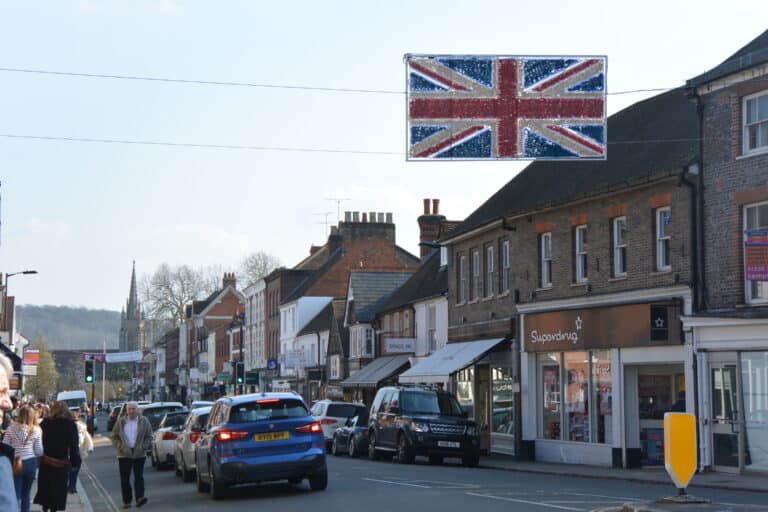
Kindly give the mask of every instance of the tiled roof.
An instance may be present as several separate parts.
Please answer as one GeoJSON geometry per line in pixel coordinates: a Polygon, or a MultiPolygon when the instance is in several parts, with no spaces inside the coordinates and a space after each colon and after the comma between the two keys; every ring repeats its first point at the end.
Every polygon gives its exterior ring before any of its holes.
{"type": "Polygon", "coordinates": [[[323,276],[340,260],[343,254],[343,249],[340,247],[330,254],[326,262],[318,268],[311,271],[307,271],[307,276],[281,300],[281,304],[291,302],[300,298],[323,276]]]}
{"type": "Polygon", "coordinates": [[[388,300],[379,307],[376,313],[397,309],[412,303],[418,300],[441,295],[447,292],[448,286],[447,267],[440,267],[440,253],[439,249],[433,249],[424,261],[422,266],[398,289],[394,292],[388,300]]]}
{"type": "Polygon", "coordinates": [[[697,116],[694,102],[688,99],[683,88],[678,88],[635,104],[609,117],[607,130],[608,140],[607,160],[571,161],[566,162],[540,161],[532,163],[500,189],[443,239],[450,239],[507,216],[544,208],[612,191],[624,189],[677,173],[687,166],[696,161],[698,129],[697,116]]]}
{"type": "Polygon", "coordinates": [[[760,35],[728,58],[716,67],[706,72],[687,81],[688,86],[695,87],[725,76],[734,73],[768,62],[768,29],[760,35]]]}
{"type": "Polygon", "coordinates": [[[299,336],[318,332],[331,329],[331,322],[335,321],[334,314],[334,310],[332,300],[298,333],[299,336]]]}
{"type": "Polygon", "coordinates": [[[375,314],[381,304],[388,300],[391,295],[395,291],[412,276],[413,272],[352,272],[349,279],[353,295],[355,314],[357,322],[369,322],[375,318],[375,314]]]}

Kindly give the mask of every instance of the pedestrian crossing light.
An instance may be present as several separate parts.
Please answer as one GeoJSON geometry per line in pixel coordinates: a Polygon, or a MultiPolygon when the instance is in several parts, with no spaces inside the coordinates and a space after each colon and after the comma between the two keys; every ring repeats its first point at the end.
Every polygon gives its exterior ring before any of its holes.
{"type": "Polygon", "coordinates": [[[85,360],[85,383],[94,383],[94,360],[85,360]]]}
{"type": "Polygon", "coordinates": [[[236,362],[235,373],[235,378],[236,384],[240,385],[244,383],[245,373],[244,366],[244,362],[236,362]]]}

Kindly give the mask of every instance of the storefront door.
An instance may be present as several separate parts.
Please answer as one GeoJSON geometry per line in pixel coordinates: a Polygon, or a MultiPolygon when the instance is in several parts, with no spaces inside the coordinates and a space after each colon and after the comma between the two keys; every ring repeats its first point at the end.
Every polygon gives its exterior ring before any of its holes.
{"type": "Polygon", "coordinates": [[[719,362],[711,364],[711,402],[712,406],[711,419],[713,464],[716,470],[737,472],[739,468],[739,419],[738,408],[739,400],[737,363],[733,362],[719,362]]]}

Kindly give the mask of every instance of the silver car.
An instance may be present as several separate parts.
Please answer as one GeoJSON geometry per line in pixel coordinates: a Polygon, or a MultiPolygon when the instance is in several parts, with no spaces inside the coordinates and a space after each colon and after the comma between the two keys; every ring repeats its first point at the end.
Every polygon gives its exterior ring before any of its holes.
{"type": "Polygon", "coordinates": [[[183,428],[177,435],[175,442],[175,454],[176,474],[181,477],[184,482],[192,482],[195,477],[196,466],[195,459],[195,444],[199,438],[201,433],[207,422],[209,414],[211,410],[211,406],[193,409],[189,414],[183,428]]]}

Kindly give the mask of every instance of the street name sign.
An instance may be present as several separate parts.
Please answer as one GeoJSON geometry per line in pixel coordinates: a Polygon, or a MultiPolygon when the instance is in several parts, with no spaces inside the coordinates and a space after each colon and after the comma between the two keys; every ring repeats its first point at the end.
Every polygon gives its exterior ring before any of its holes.
{"type": "Polygon", "coordinates": [[[680,413],[664,413],[664,445],[665,467],[671,479],[678,489],[685,489],[695,473],[697,465],[696,426],[694,414],[680,413]]]}

